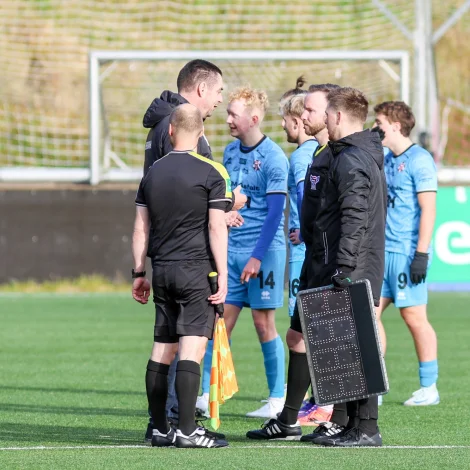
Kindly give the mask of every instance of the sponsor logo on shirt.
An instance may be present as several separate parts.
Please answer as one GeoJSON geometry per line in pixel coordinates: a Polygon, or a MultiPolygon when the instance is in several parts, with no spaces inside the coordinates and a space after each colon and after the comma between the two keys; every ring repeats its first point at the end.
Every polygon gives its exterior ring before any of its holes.
{"type": "Polygon", "coordinates": [[[147,141],[145,145],[145,150],[147,150],[151,149],[152,143],[152,141],[147,141]]]}
{"type": "Polygon", "coordinates": [[[320,180],[320,176],[316,175],[310,175],[311,189],[311,190],[315,191],[317,189],[316,187],[320,180]]]}
{"type": "Polygon", "coordinates": [[[270,300],[270,292],[265,290],[261,292],[261,299],[264,300],[270,300]]]}
{"type": "Polygon", "coordinates": [[[261,161],[259,160],[255,160],[253,163],[253,167],[255,171],[259,171],[261,167],[261,161]]]}
{"type": "Polygon", "coordinates": [[[247,162],[248,161],[244,158],[239,158],[239,163],[245,165],[247,162]]]}

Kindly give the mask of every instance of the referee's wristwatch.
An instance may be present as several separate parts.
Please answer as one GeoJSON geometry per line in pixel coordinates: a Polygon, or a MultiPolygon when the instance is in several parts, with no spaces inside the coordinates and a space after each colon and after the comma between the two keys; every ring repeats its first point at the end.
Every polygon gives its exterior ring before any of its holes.
{"type": "Polygon", "coordinates": [[[146,275],[146,271],[136,272],[133,268],[132,271],[132,279],[135,279],[141,277],[145,277],[146,275]]]}

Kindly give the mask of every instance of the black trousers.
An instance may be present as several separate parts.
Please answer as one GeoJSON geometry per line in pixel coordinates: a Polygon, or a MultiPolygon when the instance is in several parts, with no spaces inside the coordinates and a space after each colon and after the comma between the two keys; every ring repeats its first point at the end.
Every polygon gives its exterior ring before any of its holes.
{"type": "Polygon", "coordinates": [[[347,403],[347,413],[351,424],[351,420],[367,420],[371,419],[378,420],[378,396],[368,398],[350,402],[347,403]]]}

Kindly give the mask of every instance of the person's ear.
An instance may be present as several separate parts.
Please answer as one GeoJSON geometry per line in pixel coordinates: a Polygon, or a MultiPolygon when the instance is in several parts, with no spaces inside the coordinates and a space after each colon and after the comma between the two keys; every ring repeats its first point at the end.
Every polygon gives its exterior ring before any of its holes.
{"type": "Polygon", "coordinates": [[[336,114],[336,125],[339,125],[341,121],[342,116],[341,111],[337,111],[336,114]]]}
{"type": "Polygon", "coordinates": [[[206,82],[200,82],[197,88],[197,92],[200,97],[204,96],[207,90],[207,86],[206,82]]]}
{"type": "Polygon", "coordinates": [[[301,127],[302,126],[302,122],[300,118],[296,116],[294,116],[293,119],[294,125],[294,129],[297,130],[297,128],[301,127]]]}
{"type": "Polygon", "coordinates": [[[173,135],[174,131],[172,126],[170,122],[169,127],[168,133],[171,137],[173,135]]]}
{"type": "Polygon", "coordinates": [[[251,117],[252,127],[258,124],[259,122],[259,118],[256,114],[251,117]]]}

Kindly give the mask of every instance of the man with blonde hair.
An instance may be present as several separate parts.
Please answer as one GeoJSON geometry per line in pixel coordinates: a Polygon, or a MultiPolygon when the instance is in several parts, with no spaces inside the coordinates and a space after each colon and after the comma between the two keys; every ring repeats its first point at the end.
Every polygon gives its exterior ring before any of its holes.
{"type": "MultiPolygon", "coordinates": [[[[247,199],[246,205],[240,212],[245,221],[243,226],[231,228],[229,236],[229,283],[227,300],[225,306],[225,319],[229,336],[233,330],[242,307],[251,307],[253,319],[262,350],[269,391],[268,403],[246,416],[269,418],[281,411],[284,401],[285,360],[284,345],[275,327],[275,309],[283,306],[286,250],[283,213],[286,201],[288,170],[288,160],[280,147],[262,133],[260,126],[269,105],[266,93],[247,87],[241,87],[232,92],[229,98],[227,122],[231,135],[237,139],[227,146],[224,153],[224,165],[229,173],[233,187],[240,184],[247,199]]],[[[205,363],[209,361],[208,353],[205,358],[205,363]]]]}

